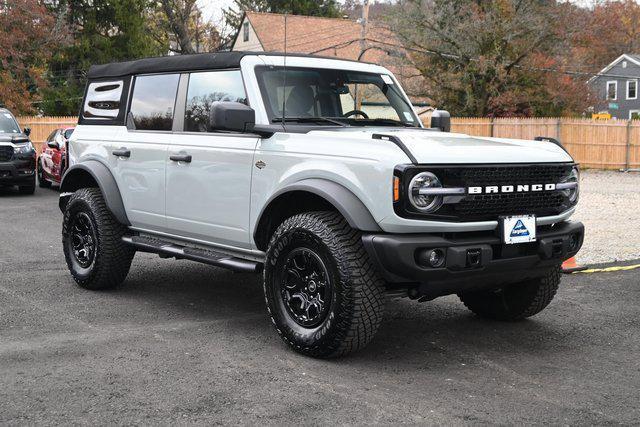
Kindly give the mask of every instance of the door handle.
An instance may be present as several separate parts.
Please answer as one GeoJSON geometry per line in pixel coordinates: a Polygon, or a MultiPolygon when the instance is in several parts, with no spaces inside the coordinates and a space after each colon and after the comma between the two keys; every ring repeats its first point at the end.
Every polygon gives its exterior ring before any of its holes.
{"type": "Polygon", "coordinates": [[[131,155],[131,151],[123,147],[122,148],[112,151],[113,156],[129,158],[131,155]]]}
{"type": "Polygon", "coordinates": [[[170,156],[170,160],[174,161],[175,162],[181,162],[190,163],[192,160],[192,156],[188,154],[175,154],[170,156]]]}

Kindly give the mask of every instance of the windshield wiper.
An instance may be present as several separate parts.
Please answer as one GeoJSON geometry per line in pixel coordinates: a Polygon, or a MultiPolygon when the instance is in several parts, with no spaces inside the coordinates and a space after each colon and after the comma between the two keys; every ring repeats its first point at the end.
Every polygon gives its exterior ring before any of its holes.
{"type": "Polygon", "coordinates": [[[408,123],[393,119],[383,118],[377,118],[373,119],[364,119],[360,121],[365,122],[368,124],[378,124],[395,125],[399,126],[416,128],[417,126],[413,124],[408,123]]]}
{"type": "Polygon", "coordinates": [[[339,126],[344,127],[348,126],[348,124],[332,119],[324,117],[277,117],[272,119],[272,122],[282,122],[282,123],[286,122],[309,123],[313,123],[322,122],[334,124],[339,126]]]}

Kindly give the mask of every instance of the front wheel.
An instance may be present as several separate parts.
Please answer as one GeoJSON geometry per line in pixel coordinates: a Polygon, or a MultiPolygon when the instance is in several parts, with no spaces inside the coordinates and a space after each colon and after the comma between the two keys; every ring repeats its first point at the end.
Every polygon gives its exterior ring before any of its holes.
{"type": "Polygon", "coordinates": [[[42,188],[50,188],[52,183],[45,178],[44,169],[42,165],[41,161],[38,161],[37,174],[39,187],[42,188]]]}
{"type": "Polygon", "coordinates": [[[505,286],[496,290],[471,291],[460,294],[459,297],[466,307],[479,316],[490,319],[510,321],[523,319],[535,315],[547,307],[554,297],[559,286],[561,273],[559,267],[554,267],[543,277],[505,286]]]}
{"type": "Polygon", "coordinates": [[[334,357],[348,354],[362,348],[371,341],[381,322],[384,309],[384,282],[371,264],[361,242],[360,233],[350,227],[339,214],[332,212],[310,212],[293,216],[280,225],[271,239],[268,247],[264,272],[264,290],[269,315],[278,332],[285,342],[298,352],[314,357],[334,357]]]}
{"type": "Polygon", "coordinates": [[[85,188],[77,191],[71,196],[64,210],[62,240],[65,259],[71,274],[77,284],[84,288],[94,290],[109,289],[117,286],[124,281],[128,273],[135,251],[121,240],[127,228],[116,220],[112,213],[107,208],[100,190],[96,188],[85,188]]]}
{"type": "Polygon", "coordinates": [[[35,193],[36,181],[35,174],[33,177],[29,179],[28,183],[26,184],[19,185],[19,193],[25,195],[31,195],[35,193]]]}

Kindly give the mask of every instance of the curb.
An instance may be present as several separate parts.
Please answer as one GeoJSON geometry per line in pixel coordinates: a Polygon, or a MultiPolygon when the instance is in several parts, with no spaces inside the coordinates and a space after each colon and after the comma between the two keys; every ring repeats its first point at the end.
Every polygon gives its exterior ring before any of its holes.
{"type": "Polygon", "coordinates": [[[601,273],[623,271],[628,271],[638,269],[640,269],[640,259],[634,259],[636,260],[616,261],[618,262],[596,264],[589,266],[583,267],[579,267],[579,270],[568,271],[563,269],[563,274],[565,271],[569,274],[576,274],[583,273],[581,274],[601,273]]]}

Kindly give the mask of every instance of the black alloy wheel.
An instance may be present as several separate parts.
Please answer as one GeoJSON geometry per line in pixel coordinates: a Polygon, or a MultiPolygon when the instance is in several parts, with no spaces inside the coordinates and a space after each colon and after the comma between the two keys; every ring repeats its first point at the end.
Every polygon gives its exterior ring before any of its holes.
{"type": "Polygon", "coordinates": [[[94,263],[96,252],[96,244],[97,240],[95,228],[91,219],[86,212],[80,211],[74,213],[71,219],[70,224],[71,233],[68,242],[70,246],[70,250],[79,266],[85,269],[89,268],[94,263]]]}
{"type": "Polygon", "coordinates": [[[287,256],[280,272],[280,293],[287,312],[296,323],[306,328],[313,328],[320,324],[326,317],[332,301],[332,289],[331,280],[326,266],[320,256],[311,249],[302,247],[292,250],[287,256]]]}

